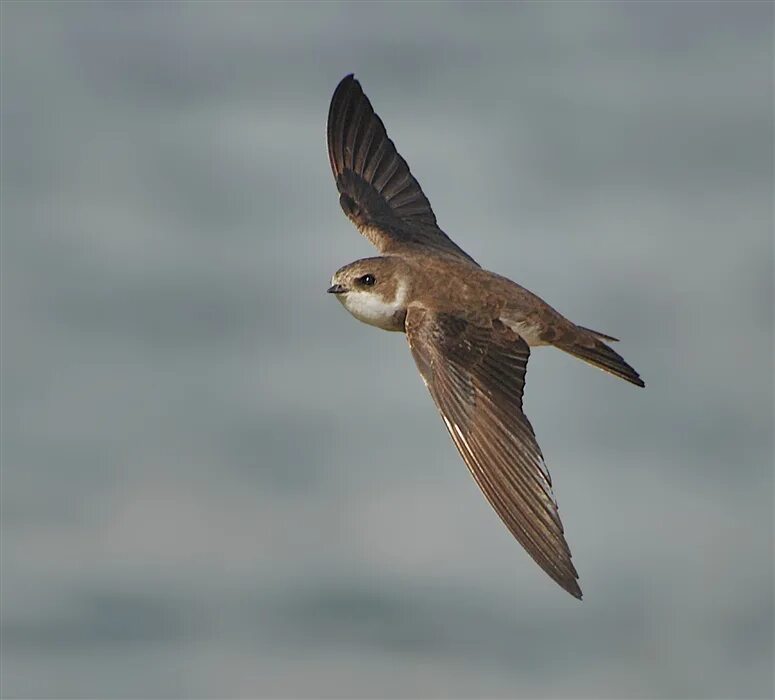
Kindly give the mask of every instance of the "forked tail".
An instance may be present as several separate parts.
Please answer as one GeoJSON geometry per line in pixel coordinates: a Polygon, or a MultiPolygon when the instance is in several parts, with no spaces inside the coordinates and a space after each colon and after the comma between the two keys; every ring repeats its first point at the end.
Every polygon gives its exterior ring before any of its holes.
{"type": "Polygon", "coordinates": [[[635,369],[630,366],[620,355],[599,339],[601,337],[614,339],[599,333],[581,328],[579,329],[591,334],[596,337],[587,336],[574,342],[560,343],[555,343],[557,347],[609,373],[640,387],[644,388],[645,384],[635,369]]]}

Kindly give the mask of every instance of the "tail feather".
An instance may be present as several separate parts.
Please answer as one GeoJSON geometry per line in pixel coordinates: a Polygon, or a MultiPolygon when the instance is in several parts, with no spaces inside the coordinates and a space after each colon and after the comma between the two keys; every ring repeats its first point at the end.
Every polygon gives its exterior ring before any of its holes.
{"type": "MultiPolygon", "coordinates": [[[[594,340],[594,346],[589,346],[580,342],[569,344],[557,345],[563,350],[611,374],[642,388],[646,385],[635,369],[630,366],[621,356],[600,340],[594,340]]],[[[601,334],[591,331],[595,335],[601,338],[601,334]]]]}
{"type": "Polygon", "coordinates": [[[619,339],[597,331],[581,326],[576,327],[594,336],[598,339],[603,341],[612,342],[619,342],[619,339]]]}

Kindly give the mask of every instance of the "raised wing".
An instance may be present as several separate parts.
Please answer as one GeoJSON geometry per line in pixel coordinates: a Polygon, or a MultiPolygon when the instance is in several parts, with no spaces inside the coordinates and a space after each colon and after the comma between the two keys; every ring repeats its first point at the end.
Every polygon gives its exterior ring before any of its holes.
{"type": "Polygon", "coordinates": [[[577,598],[582,596],[551,486],[551,480],[532,428],[522,410],[522,400],[529,349],[524,340],[498,321],[486,328],[459,316],[432,312],[421,307],[410,306],[406,321],[406,333],[416,364],[440,412],[453,441],[482,491],[510,531],[545,572],[567,591],[577,598]]]}
{"type": "Polygon", "coordinates": [[[330,163],[340,195],[340,203],[345,213],[353,222],[362,234],[384,253],[394,252],[402,247],[418,245],[446,252],[475,262],[440,230],[428,200],[387,134],[383,122],[376,114],[358,82],[351,74],[340,82],[333,95],[328,116],[327,138],[330,163]]]}

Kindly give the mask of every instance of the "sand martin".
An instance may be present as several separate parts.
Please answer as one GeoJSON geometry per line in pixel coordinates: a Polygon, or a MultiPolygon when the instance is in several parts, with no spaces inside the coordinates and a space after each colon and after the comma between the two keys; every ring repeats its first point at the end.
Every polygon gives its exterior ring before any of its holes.
{"type": "Polygon", "coordinates": [[[343,211],[363,235],[376,246],[382,256],[358,260],[337,270],[328,289],[356,319],[385,330],[404,332],[419,371],[458,450],[483,493],[512,534],[550,577],[577,599],[582,596],[553,493],[551,479],[532,428],[521,407],[530,347],[552,345],[635,385],[645,386],[638,373],[607,345],[616,338],[574,324],[534,294],[506,278],[482,268],[438,227],[432,207],[352,74],[346,76],[335,89],[330,106],[327,129],[328,152],[343,211]]]}

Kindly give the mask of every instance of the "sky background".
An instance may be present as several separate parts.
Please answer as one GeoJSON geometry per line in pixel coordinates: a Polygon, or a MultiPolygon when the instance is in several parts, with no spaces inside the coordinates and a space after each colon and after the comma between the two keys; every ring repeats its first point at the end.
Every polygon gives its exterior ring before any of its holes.
{"type": "Polygon", "coordinates": [[[2,184],[1,694],[5,697],[196,698],[277,697],[764,698],[773,695],[773,7],[771,3],[303,4],[1,3],[2,184]],[[541,348],[531,358],[525,404],[549,465],[585,597],[581,604],[558,588],[523,552],[482,497],[450,441],[415,368],[403,337],[358,324],[325,291],[334,270],[373,251],[341,213],[326,156],[325,123],[331,92],[348,72],[355,73],[428,196],[444,231],[481,263],[531,289],[573,320],[623,339],[617,349],[642,373],[648,388],[639,391],[559,352],[541,348]]]}

